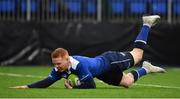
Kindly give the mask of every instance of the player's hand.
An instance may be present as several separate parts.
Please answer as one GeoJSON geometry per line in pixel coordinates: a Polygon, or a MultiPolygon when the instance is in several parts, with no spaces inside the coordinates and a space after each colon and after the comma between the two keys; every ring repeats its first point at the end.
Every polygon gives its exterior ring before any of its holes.
{"type": "Polygon", "coordinates": [[[11,87],[9,88],[14,88],[21,89],[30,88],[26,85],[22,85],[24,86],[17,86],[11,87]]]}
{"type": "Polygon", "coordinates": [[[69,80],[65,79],[64,82],[64,86],[68,89],[72,89],[73,88],[70,84],[69,80]]]}

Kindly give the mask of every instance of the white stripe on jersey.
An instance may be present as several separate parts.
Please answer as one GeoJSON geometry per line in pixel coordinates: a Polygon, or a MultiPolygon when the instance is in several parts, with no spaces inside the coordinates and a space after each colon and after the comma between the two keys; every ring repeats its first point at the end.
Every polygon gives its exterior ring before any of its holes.
{"type": "Polygon", "coordinates": [[[85,79],[85,78],[89,76],[89,74],[88,74],[81,79],[80,80],[80,81],[85,79]]]}
{"type": "Polygon", "coordinates": [[[126,60],[118,61],[111,62],[111,64],[115,64],[123,62],[130,61],[132,59],[124,59],[126,60]]]}

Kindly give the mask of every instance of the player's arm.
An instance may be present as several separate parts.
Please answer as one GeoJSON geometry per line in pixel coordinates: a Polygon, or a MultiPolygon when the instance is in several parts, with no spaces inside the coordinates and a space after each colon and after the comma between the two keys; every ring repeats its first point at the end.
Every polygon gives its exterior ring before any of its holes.
{"type": "Polygon", "coordinates": [[[53,84],[53,83],[57,81],[58,80],[52,80],[51,77],[48,77],[44,79],[34,83],[28,85],[27,84],[28,88],[46,88],[53,84]]]}
{"type": "Polygon", "coordinates": [[[74,88],[85,89],[96,88],[96,85],[92,76],[88,75],[86,75],[87,76],[83,79],[80,79],[80,85],[74,87],[74,88]]]}
{"type": "Polygon", "coordinates": [[[54,83],[56,81],[54,80],[53,80],[49,77],[48,77],[44,79],[28,85],[19,86],[11,87],[12,88],[44,88],[48,87],[54,83]]]}
{"type": "Polygon", "coordinates": [[[62,78],[61,77],[55,69],[54,67],[53,69],[48,77],[42,80],[36,82],[28,85],[19,86],[11,87],[14,88],[44,88],[48,87],[58,80],[62,78]]]}
{"type": "Polygon", "coordinates": [[[95,83],[92,75],[89,71],[88,68],[80,68],[79,71],[80,75],[79,73],[80,78],[79,76],[80,84],[72,88],[86,89],[95,88],[96,88],[96,84],[95,83]]]}

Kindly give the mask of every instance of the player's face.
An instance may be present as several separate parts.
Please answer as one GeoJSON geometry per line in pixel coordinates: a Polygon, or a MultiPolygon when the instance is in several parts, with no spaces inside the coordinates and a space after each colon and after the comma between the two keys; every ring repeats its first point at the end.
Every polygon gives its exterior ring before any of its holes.
{"type": "Polygon", "coordinates": [[[58,71],[62,72],[66,70],[67,70],[70,65],[69,57],[67,57],[61,58],[63,57],[59,57],[57,58],[52,58],[52,62],[58,70],[58,71]]]}

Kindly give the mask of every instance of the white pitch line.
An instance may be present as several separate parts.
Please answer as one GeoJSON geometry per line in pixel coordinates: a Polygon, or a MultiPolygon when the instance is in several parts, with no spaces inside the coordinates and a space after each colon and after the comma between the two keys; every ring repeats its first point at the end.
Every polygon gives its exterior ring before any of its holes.
{"type": "MultiPolygon", "coordinates": [[[[0,76],[5,76],[18,77],[23,77],[36,78],[45,78],[45,76],[29,75],[18,74],[12,73],[6,73],[0,72],[0,76]]],[[[139,86],[152,87],[160,88],[164,88],[175,89],[180,89],[180,87],[172,86],[166,86],[151,84],[143,84],[137,83],[139,84],[136,83],[132,85],[139,86]]],[[[97,81],[100,83],[102,83],[102,81],[97,81]]]]}
{"type": "MultiPolygon", "coordinates": [[[[180,89],[180,87],[172,86],[163,86],[165,85],[161,86],[163,85],[150,84],[143,84],[137,83],[139,84],[135,83],[132,85],[138,86],[151,87],[161,88],[174,89],[180,89]]],[[[97,82],[102,83],[104,82],[100,80],[100,81],[97,82]]]]}
{"type": "Polygon", "coordinates": [[[36,78],[46,78],[44,76],[40,76],[32,75],[26,75],[20,74],[10,73],[6,73],[0,72],[0,76],[6,76],[19,77],[23,77],[36,78]]]}
{"type": "Polygon", "coordinates": [[[160,85],[148,84],[141,84],[137,83],[139,84],[132,84],[138,86],[153,87],[162,88],[175,89],[180,89],[180,87],[170,86],[164,86],[160,85]]]}

